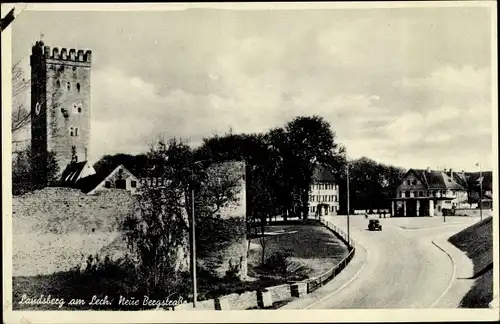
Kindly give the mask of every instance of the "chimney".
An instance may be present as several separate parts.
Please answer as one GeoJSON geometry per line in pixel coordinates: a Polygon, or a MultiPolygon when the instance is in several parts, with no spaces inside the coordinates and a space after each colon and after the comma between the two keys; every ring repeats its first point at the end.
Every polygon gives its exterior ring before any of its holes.
{"type": "Polygon", "coordinates": [[[449,174],[450,178],[454,179],[453,178],[453,171],[450,167],[449,174]]]}
{"type": "Polygon", "coordinates": [[[431,171],[429,165],[426,169],[427,173],[431,173],[429,172],[431,171]]]}

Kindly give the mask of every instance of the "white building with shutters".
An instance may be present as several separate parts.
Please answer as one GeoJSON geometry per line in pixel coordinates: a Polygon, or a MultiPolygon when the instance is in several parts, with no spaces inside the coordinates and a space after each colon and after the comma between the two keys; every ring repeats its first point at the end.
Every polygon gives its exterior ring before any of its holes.
{"type": "Polygon", "coordinates": [[[309,204],[309,216],[314,218],[315,217],[330,215],[337,215],[339,208],[339,188],[335,176],[325,167],[320,165],[315,169],[310,189],[309,204]]]}

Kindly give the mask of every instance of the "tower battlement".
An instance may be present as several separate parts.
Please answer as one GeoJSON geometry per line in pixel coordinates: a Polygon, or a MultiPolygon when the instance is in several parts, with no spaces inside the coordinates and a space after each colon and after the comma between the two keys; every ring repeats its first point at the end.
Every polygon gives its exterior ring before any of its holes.
{"type": "Polygon", "coordinates": [[[44,45],[43,41],[37,41],[32,48],[32,55],[37,56],[42,56],[46,58],[64,61],[84,62],[88,63],[92,63],[92,50],[75,49],[71,48],[69,50],[66,48],[62,48],[54,47],[51,51],[51,47],[44,45]]]}

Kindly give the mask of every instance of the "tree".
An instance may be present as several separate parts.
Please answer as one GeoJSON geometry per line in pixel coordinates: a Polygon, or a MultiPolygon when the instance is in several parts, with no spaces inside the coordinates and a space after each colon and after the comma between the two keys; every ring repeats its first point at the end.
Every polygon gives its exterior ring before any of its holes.
{"type": "Polygon", "coordinates": [[[137,209],[128,215],[123,224],[128,245],[137,260],[136,264],[140,282],[145,284],[145,294],[154,295],[173,290],[177,282],[179,272],[182,268],[182,248],[187,244],[186,221],[185,209],[182,203],[183,190],[177,181],[167,182],[166,187],[161,190],[145,189],[138,200],[137,209]]]}
{"type": "Polygon", "coordinates": [[[310,186],[314,169],[318,163],[325,163],[331,161],[334,156],[338,153],[338,145],[335,140],[336,134],[332,131],[329,123],[319,116],[314,116],[310,117],[297,117],[285,126],[289,148],[289,154],[287,157],[287,163],[294,170],[289,175],[298,193],[299,198],[298,202],[300,211],[303,219],[306,220],[308,215],[308,203],[310,186]]]}
{"type": "Polygon", "coordinates": [[[33,190],[41,189],[47,186],[54,185],[57,183],[57,176],[59,169],[54,152],[47,152],[34,157],[29,147],[25,149],[14,153],[12,167],[12,191],[13,195],[20,195],[33,190]]]}
{"type": "Polygon", "coordinates": [[[237,226],[225,226],[225,222],[219,217],[220,213],[238,199],[240,177],[235,174],[229,165],[212,165],[211,161],[196,161],[197,156],[185,141],[173,138],[166,142],[159,140],[151,149],[147,156],[148,164],[145,176],[158,177],[166,179],[164,187],[143,187],[139,196],[139,212],[134,215],[131,222],[133,228],[140,228],[143,234],[130,236],[131,245],[137,253],[143,255],[140,259],[145,274],[149,271],[152,277],[147,277],[151,282],[152,287],[158,287],[157,273],[176,278],[176,274],[187,267],[192,268],[193,264],[177,263],[176,268],[171,265],[176,263],[170,260],[176,256],[186,260],[183,255],[188,251],[192,254],[192,207],[192,190],[195,194],[195,223],[197,235],[196,246],[198,256],[205,256],[217,250],[213,247],[232,238],[225,229],[238,231],[237,226]],[[156,260],[152,264],[149,259],[156,260]]]}
{"type": "Polygon", "coordinates": [[[98,172],[101,170],[109,170],[109,173],[117,167],[117,166],[122,165],[134,174],[135,176],[140,177],[144,176],[148,169],[150,162],[148,158],[147,154],[140,154],[136,155],[126,154],[117,154],[113,155],[105,155],[93,165],[94,169],[98,172]]]}
{"type": "MultiPolygon", "coordinates": [[[[29,110],[25,106],[23,100],[23,94],[31,86],[30,80],[24,77],[24,73],[20,65],[21,61],[17,61],[12,67],[12,94],[13,104],[12,109],[11,132],[13,136],[15,135],[29,125],[31,121],[31,115],[29,110]]],[[[14,140],[12,141],[16,142],[19,140],[14,140]]]]}
{"type": "Polygon", "coordinates": [[[274,206],[273,195],[271,191],[270,184],[276,181],[274,174],[276,170],[273,163],[265,136],[261,134],[234,134],[230,133],[223,136],[216,135],[210,138],[205,138],[203,144],[198,150],[198,158],[221,162],[237,160],[245,162],[246,168],[246,181],[247,185],[246,190],[247,194],[246,198],[247,204],[247,228],[249,233],[252,225],[255,221],[272,214],[274,206]]]}
{"type": "MultiPolygon", "coordinates": [[[[350,204],[352,209],[384,209],[389,207],[389,201],[386,199],[393,197],[396,189],[399,185],[406,170],[392,166],[379,163],[366,157],[363,157],[350,162],[350,172],[349,176],[350,190],[350,204]]],[[[343,173],[340,187],[341,195],[341,203],[345,208],[346,196],[346,177],[343,173]]]]}

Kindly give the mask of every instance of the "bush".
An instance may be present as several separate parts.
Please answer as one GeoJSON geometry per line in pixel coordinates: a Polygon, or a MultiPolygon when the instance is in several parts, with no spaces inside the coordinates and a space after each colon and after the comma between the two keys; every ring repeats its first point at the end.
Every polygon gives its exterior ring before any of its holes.
{"type": "Polygon", "coordinates": [[[233,265],[231,260],[229,260],[229,268],[226,272],[225,276],[225,280],[228,282],[232,282],[239,281],[239,279],[240,265],[236,264],[233,265]]]}
{"type": "Polygon", "coordinates": [[[273,274],[277,274],[285,277],[286,280],[302,280],[308,277],[306,274],[308,269],[303,264],[299,262],[294,260],[290,260],[291,253],[288,251],[284,252],[277,252],[273,253],[270,257],[266,259],[263,265],[261,266],[262,270],[273,274]]]}

